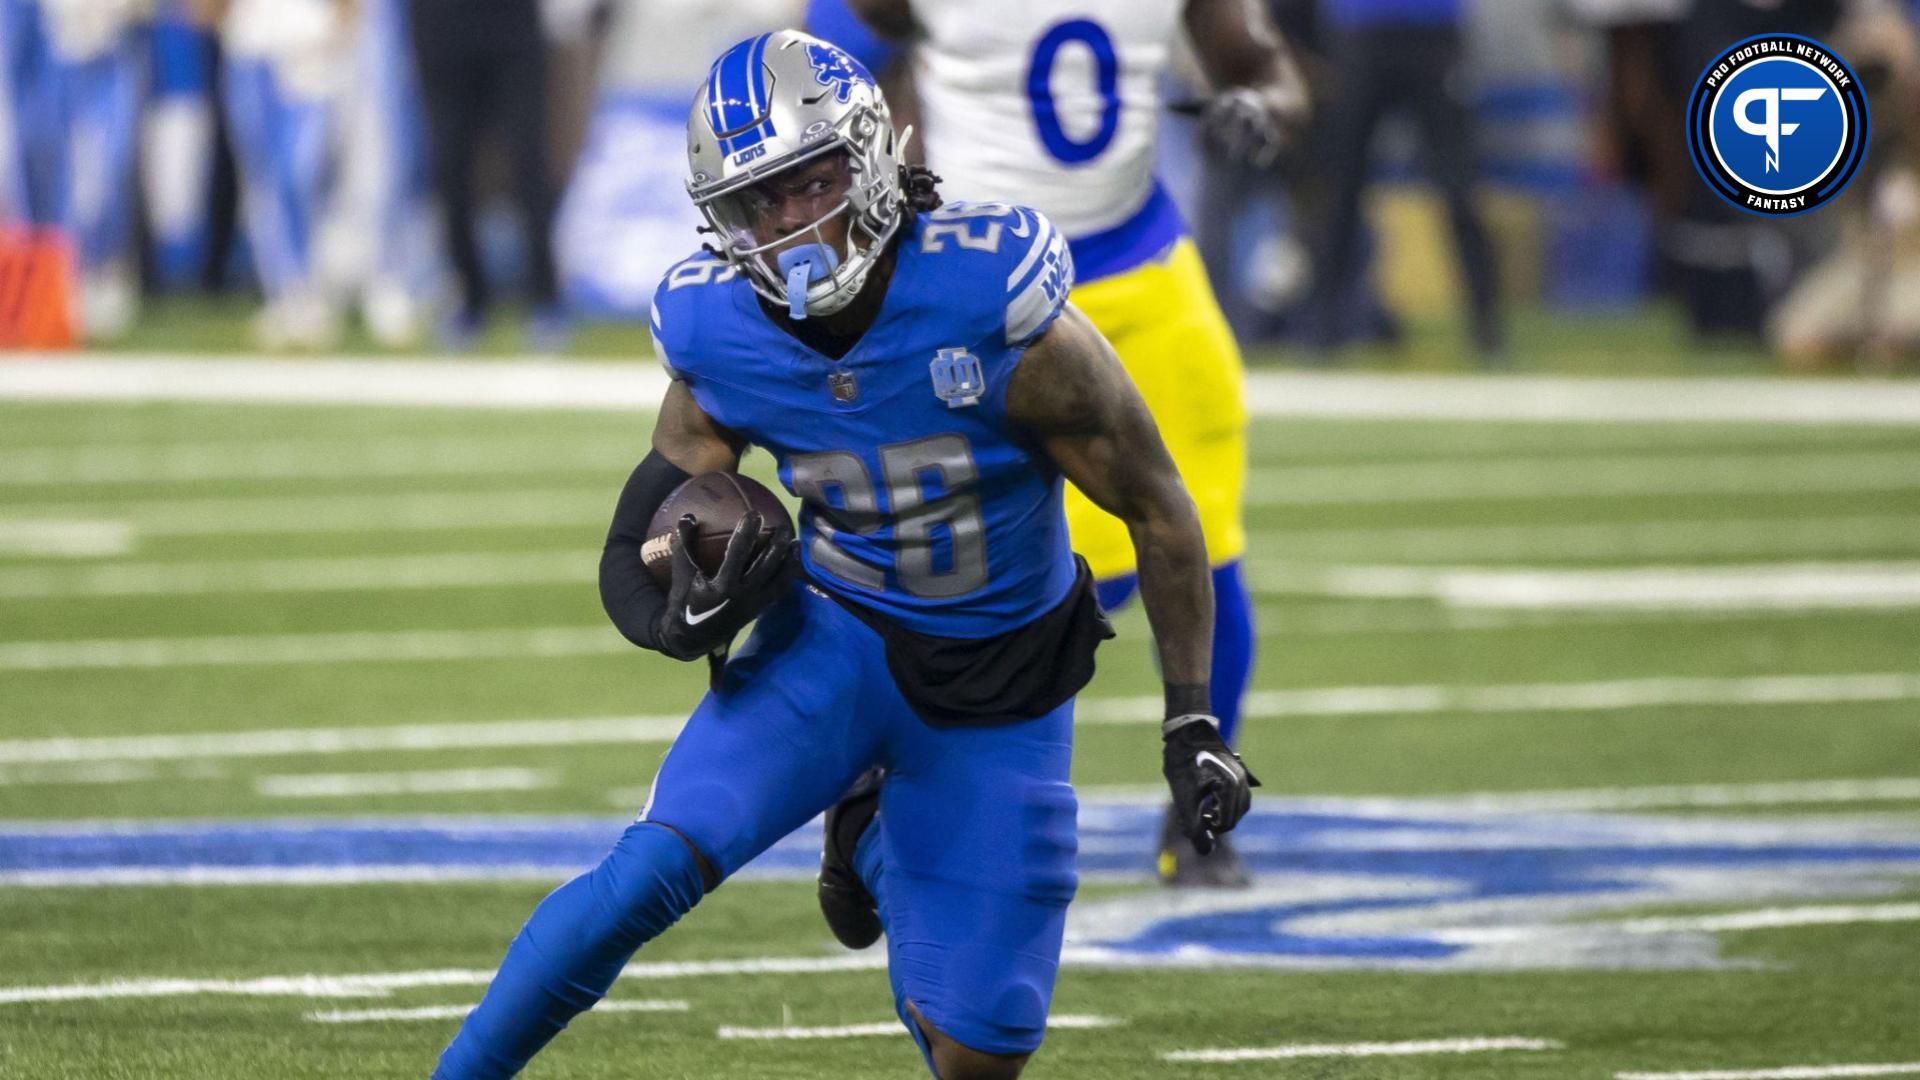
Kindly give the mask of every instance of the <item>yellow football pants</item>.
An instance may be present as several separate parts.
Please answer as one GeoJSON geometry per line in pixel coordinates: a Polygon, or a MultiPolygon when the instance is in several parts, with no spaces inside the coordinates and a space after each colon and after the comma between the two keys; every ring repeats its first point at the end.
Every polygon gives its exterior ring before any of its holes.
{"type": "MultiPolygon", "coordinates": [[[[1182,238],[1161,261],[1074,287],[1071,300],[1110,341],[1144,398],[1198,508],[1211,566],[1240,559],[1247,545],[1242,508],[1246,478],[1246,411],[1241,353],[1210,286],[1203,264],[1192,239],[1182,238]]],[[[1104,580],[1136,571],[1135,551],[1125,526],[1069,485],[1066,491],[1066,511],[1074,549],[1086,557],[1096,578],[1104,580]]]]}

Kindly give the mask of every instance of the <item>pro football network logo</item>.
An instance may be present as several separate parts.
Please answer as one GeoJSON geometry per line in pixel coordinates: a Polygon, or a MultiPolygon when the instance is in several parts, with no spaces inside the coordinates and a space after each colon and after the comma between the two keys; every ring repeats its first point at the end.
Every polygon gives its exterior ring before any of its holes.
{"type": "Polygon", "coordinates": [[[1690,99],[1688,115],[1690,153],[1697,170],[1714,192],[1741,209],[1761,215],[1788,216],[1813,210],[1840,194],[1854,177],[1866,155],[1871,120],[1865,90],[1844,60],[1820,42],[1795,34],[1755,36],[1733,45],[1706,67],[1690,99]]]}

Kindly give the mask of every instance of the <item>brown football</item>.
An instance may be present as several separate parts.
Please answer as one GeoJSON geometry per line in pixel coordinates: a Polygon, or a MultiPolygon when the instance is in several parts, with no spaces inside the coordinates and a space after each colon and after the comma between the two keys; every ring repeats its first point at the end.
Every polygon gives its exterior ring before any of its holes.
{"type": "Polygon", "coordinates": [[[763,520],[759,546],[787,542],[794,536],[794,524],[784,504],[771,490],[751,478],[728,472],[712,472],[691,478],[675,489],[654,513],[642,551],[643,563],[658,583],[668,585],[672,577],[672,547],[676,524],[682,516],[690,514],[696,519],[699,540],[693,553],[696,564],[709,575],[719,571],[730,535],[749,510],[758,512],[763,520]]]}

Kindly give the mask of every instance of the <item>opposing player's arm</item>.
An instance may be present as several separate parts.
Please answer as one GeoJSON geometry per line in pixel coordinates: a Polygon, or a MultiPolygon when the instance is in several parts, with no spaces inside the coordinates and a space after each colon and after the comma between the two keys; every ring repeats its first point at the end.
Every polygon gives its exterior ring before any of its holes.
{"type": "Polygon", "coordinates": [[[232,0],[189,0],[187,8],[190,20],[203,28],[217,28],[231,6],[232,0]]]}
{"type": "Polygon", "coordinates": [[[1209,139],[1228,154],[1262,167],[1274,161],[1289,135],[1305,123],[1311,106],[1305,78],[1261,0],[1188,0],[1184,15],[1186,27],[1202,66],[1216,91],[1205,111],[1204,123],[1209,139]]]}
{"type": "Polygon", "coordinates": [[[916,27],[910,0],[844,0],[846,6],[877,34],[894,41],[905,41],[914,35],[916,27]]]}
{"type": "Polygon", "coordinates": [[[1124,521],[1136,548],[1142,597],[1157,640],[1170,716],[1209,712],[1213,597],[1206,550],[1198,514],[1144,401],[1103,337],[1080,312],[1069,304],[1024,354],[1008,385],[1007,406],[1012,419],[1039,439],[1049,457],[1092,502],[1124,521]]]}

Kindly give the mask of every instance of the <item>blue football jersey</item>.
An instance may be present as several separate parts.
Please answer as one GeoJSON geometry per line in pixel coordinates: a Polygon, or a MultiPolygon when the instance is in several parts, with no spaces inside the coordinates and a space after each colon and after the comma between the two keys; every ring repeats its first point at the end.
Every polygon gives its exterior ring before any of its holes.
{"type": "Polygon", "coordinates": [[[719,258],[700,254],[671,268],[656,292],[652,321],[657,352],[711,418],[776,456],[782,483],[801,500],[800,530],[803,565],[821,586],[919,633],[965,638],[989,637],[1023,625],[1063,600],[1075,575],[1062,507],[1062,476],[1042,451],[1007,420],[1006,388],[1021,355],[1063,309],[1072,283],[1072,260],[1064,240],[1039,212],[1005,205],[957,203],[903,222],[892,279],[874,324],[840,361],[813,350],[768,319],[748,282],[719,258]]]}

